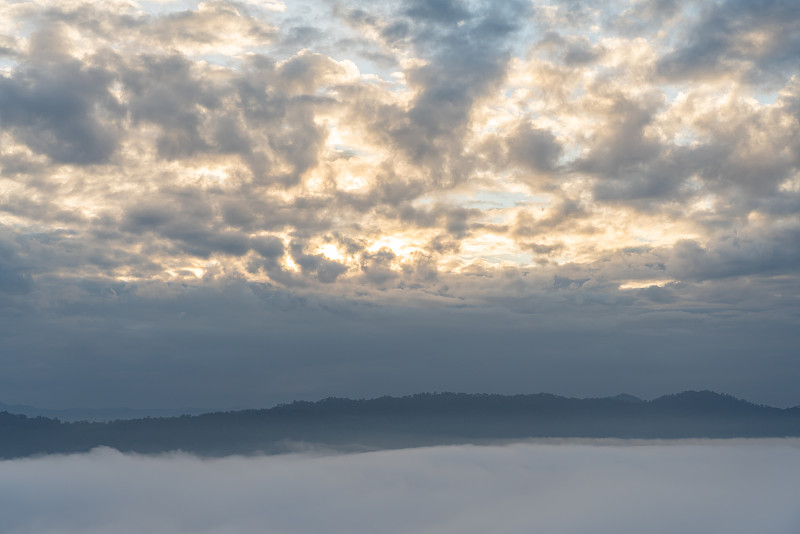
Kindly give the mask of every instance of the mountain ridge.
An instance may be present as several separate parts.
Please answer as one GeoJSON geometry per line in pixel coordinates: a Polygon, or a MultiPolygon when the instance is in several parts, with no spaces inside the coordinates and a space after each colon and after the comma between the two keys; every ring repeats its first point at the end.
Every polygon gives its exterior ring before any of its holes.
{"type": "MultiPolygon", "coordinates": [[[[677,393],[667,394],[648,400],[626,393],[602,397],[573,397],[546,392],[509,394],[448,392],[423,392],[399,396],[362,397],[358,398],[331,396],[314,401],[297,400],[286,403],[279,403],[269,408],[233,408],[229,409],[175,408],[154,408],[150,409],[121,407],[103,408],[44,408],[21,404],[6,404],[0,401],[0,412],[24,415],[30,418],[43,417],[66,422],[109,422],[117,420],[129,420],[151,418],[167,418],[188,415],[194,416],[212,413],[225,413],[282,409],[293,406],[322,406],[328,403],[362,403],[381,402],[387,399],[398,401],[429,396],[447,396],[468,397],[484,399],[491,398],[511,399],[532,397],[587,401],[610,400],[637,403],[668,403],[676,398],[683,398],[687,396],[732,399],[747,405],[780,409],[769,405],[758,404],[723,393],[715,392],[711,390],[687,390],[677,393]]],[[[800,409],[799,405],[784,409],[800,409]]]]}
{"type": "Polygon", "coordinates": [[[129,452],[156,453],[179,450],[210,456],[288,452],[298,443],[344,450],[369,450],[546,437],[667,439],[800,436],[800,410],[759,405],[728,395],[705,390],[683,392],[637,402],[625,396],[585,399],[564,397],[547,393],[509,395],[453,393],[421,393],[400,397],[385,396],[369,399],[328,398],[313,402],[297,401],[268,408],[104,422],[65,422],[53,419],[0,412],[0,457],[8,458],[38,454],[83,452],[98,446],[106,446],[129,452]]]}
{"type": "Polygon", "coordinates": [[[29,417],[47,417],[69,422],[88,420],[86,421],[106,422],[118,419],[132,419],[148,417],[171,417],[185,414],[196,415],[209,412],[214,410],[198,408],[186,408],[178,409],[166,408],[142,409],[123,407],[101,408],[68,408],[64,409],[52,408],[44,408],[21,404],[6,404],[0,401],[0,412],[5,412],[25,415],[29,417]]]}

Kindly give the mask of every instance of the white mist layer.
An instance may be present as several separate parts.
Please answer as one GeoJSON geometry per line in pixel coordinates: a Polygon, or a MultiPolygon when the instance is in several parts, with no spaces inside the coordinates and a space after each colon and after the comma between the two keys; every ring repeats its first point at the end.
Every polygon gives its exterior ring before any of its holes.
{"type": "Polygon", "coordinates": [[[297,533],[528,533],[657,534],[724,532],[730,534],[761,532],[795,534],[800,531],[800,439],[771,440],[710,440],[669,442],[579,441],[520,443],[501,446],[455,446],[341,455],[297,454],[266,457],[232,457],[211,460],[180,454],[149,457],[123,454],[102,447],[87,454],[0,461],[0,532],[11,534],[132,533],[284,534],[297,533]]]}

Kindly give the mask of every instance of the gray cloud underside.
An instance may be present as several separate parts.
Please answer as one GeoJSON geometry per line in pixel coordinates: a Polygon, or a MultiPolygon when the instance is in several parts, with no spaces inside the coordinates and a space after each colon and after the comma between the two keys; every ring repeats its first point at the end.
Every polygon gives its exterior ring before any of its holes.
{"type": "MultiPolygon", "coordinates": [[[[797,384],[795,303],[791,296],[781,296],[782,284],[727,286],[723,283],[643,288],[620,294],[578,278],[559,277],[548,290],[528,290],[524,279],[503,277],[507,295],[472,293],[469,299],[430,293],[409,301],[402,292],[389,292],[392,303],[376,304],[371,298],[321,297],[241,281],[197,287],[189,284],[109,285],[105,280],[53,280],[50,288],[12,297],[17,305],[4,308],[0,328],[4,349],[0,370],[0,387],[8,400],[42,406],[93,406],[100,400],[106,406],[235,408],[264,407],[301,398],[313,400],[329,396],[369,397],[431,391],[452,391],[514,393],[544,391],[573,396],[607,396],[624,391],[647,398],[682,390],[708,388],[780,407],[795,405],[797,384]],[[761,310],[765,293],[771,296],[772,308],[761,310]]],[[[457,277],[443,280],[455,292],[468,292],[457,277]]]]}
{"type": "Polygon", "coordinates": [[[798,487],[798,445],[796,439],[741,442],[700,441],[642,445],[619,442],[524,443],[489,447],[448,447],[328,456],[319,453],[246,458],[238,457],[206,461],[182,454],[159,457],[128,456],[109,449],[96,449],[91,454],[0,462],[0,491],[4,509],[0,526],[8,534],[93,532],[252,533],[467,532],[526,533],[532,530],[571,533],[705,532],[748,533],[765,530],[775,534],[794,534],[800,522],[795,499],[798,487]]]}

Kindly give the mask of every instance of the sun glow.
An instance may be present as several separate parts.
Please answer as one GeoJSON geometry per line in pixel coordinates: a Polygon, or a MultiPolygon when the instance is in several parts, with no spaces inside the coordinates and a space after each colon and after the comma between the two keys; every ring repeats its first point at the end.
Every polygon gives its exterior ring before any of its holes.
{"type": "Polygon", "coordinates": [[[663,287],[676,282],[676,280],[670,279],[650,279],[648,280],[630,280],[620,284],[619,289],[623,290],[642,289],[652,287],[663,287]]]}
{"type": "Polygon", "coordinates": [[[391,235],[387,235],[376,240],[368,249],[368,251],[373,253],[385,248],[389,250],[396,255],[402,257],[409,256],[415,252],[420,250],[420,247],[414,245],[410,239],[391,235]]]}
{"type": "Polygon", "coordinates": [[[337,246],[333,244],[326,244],[321,246],[319,250],[321,254],[322,254],[329,259],[336,261],[343,261],[345,258],[343,254],[341,254],[337,246]]]}

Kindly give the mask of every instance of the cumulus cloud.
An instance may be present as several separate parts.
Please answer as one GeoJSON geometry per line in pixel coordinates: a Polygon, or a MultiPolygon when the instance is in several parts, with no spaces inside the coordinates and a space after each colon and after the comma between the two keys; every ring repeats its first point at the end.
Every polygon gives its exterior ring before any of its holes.
{"type": "Polygon", "coordinates": [[[800,521],[796,508],[798,444],[796,440],[735,441],[623,442],[610,440],[590,443],[577,441],[529,443],[480,447],[447,447],[337,455],[317,452],[263,457],[233,457],[206,461],[180,453],[156,457],[124,455],[110,449],[96,449],[88,454],[0,462],[0,493],[4,507],[0,527],[7,533],[138,532],[285,532],[488,532],[517,533],[543,530],[570,533],[601,532],[709,532],[747,533],[764,529],[777,534],[795,533],[800,521]]]}
{"type": "Polygon", "coordinates": [[[800,38],[798,22],[800,15],[797,6],[778,1],[767,1],[757,5],[743,0],[731,0],[713,4],[700,11],[699,19],[688,28],[686,44],[667,54],[659,64],[661,72],[670,77],[724,76],[723,71],[729,70],[752,79],[765,75],[784,77],[786,71],[796,69],[796,59],[800,38]]]}
{"type": "MultiPolygon", "coordinates": [[[[668,91],[658,73],[674,51],[636,35],[609,33],[593,41],[581,33],[582,25],[534,15],[525,4],[512,3],[499,10],[482,3],[408,3],[395,9],[336,8],[332,14],[348,22],[339,40],[360,39],[395,57],[396,72],[365,75],[356,62],[341,56],[329,40],[316,49],[286,47],[301,26],[287,27],[288,36],[271,50],[272,36],[283,31],[280,12],[221,2],[206,2],[185,11],[146,13],[119,4],[49,7],[36,19],[34,6],[9,12],[35,29],[16,45],[15,58],[0,79],[0,113],[7,141],[0,161],[8,176],[4,209],[22,229],[43,221],[74,232],[83,247],[111,248],[120,257],[136,254],[130,244],[144,241],[141,250],[158,251],[163,277],[199,269],[210,258],[231,270],[269,277],[270,270],[244,269],[252,238],[281,239],[286,253],[275,264],[313,280],[344,283],[358,280],[368,256],[393,241],[395,286],[408,283],[403,274],[420,253],[443,271],[496,256],[488,249],[476,251],[474,242],[494,243],[503,267],[529,268],[530,231],[517,231],[513,220],[531,221],[551,238],[536,245],[562,264],[597,257],[585,240],[590,233],[607,248],[630,248],[639,240],[667,248],[689,238],[709,248],[724,237],[725,226],[753,227],[753,214],[781,208],[783,220],[796,221],[796,120],[791,103],[797,88],[786,84],[773,104],[754,100],[757,88],[736,77],[735,90],[700,82],[675,95],[668,91]],[[338,261],[343,271],[319,278],[319,251],[332,231],[365,245],[338,261]],[[214,41],[229,34],[254,40],[237,41],[248,53],[229,53],[214,41]],[[517,201],[493,206],[466,203],[497,194],[517,194],[517,201]],[[214,45],[217,56],[177,46],[177,39],[214,45]],[[426,246],[448,236],[461,244],[444,251],[426,246]],[[635,225],[645,215],[660,219],[658,233],[651,223],[635,225]],[[306,251],[295,259],[291,241],[306,251]],[[121,229],[100,235],[97,226],[121,229]]],[[[731,19],[736,7],[729,2],[702,13],[701,20],[731,19]]],[[[633,10],[683,13],[677,3],[640,4],[633,10]]],[[[607,21],[610,13],[581,2],[585,16],[607,21]]]]}
{"type": "MultiPolygon", "coordinates": [[[[72,61],[56,58],[54,63],[42,65],[33,61],[29,68],[19,71],[12,77],[0,79],[0,119],[6,129],[35,152],[46,155],[52,160],[59,163],[88,164],[106,162],[115,149],[118,129],[112,119],[119,119],[122,110],[108,90],[109,79],[102,70],[94,70],[72,61]],[[110,117],[112,121],[103,121],[104,114],[110,117]]],[[[35,49],[32,54],[37,56],[42,53],[35,49]]]]}

